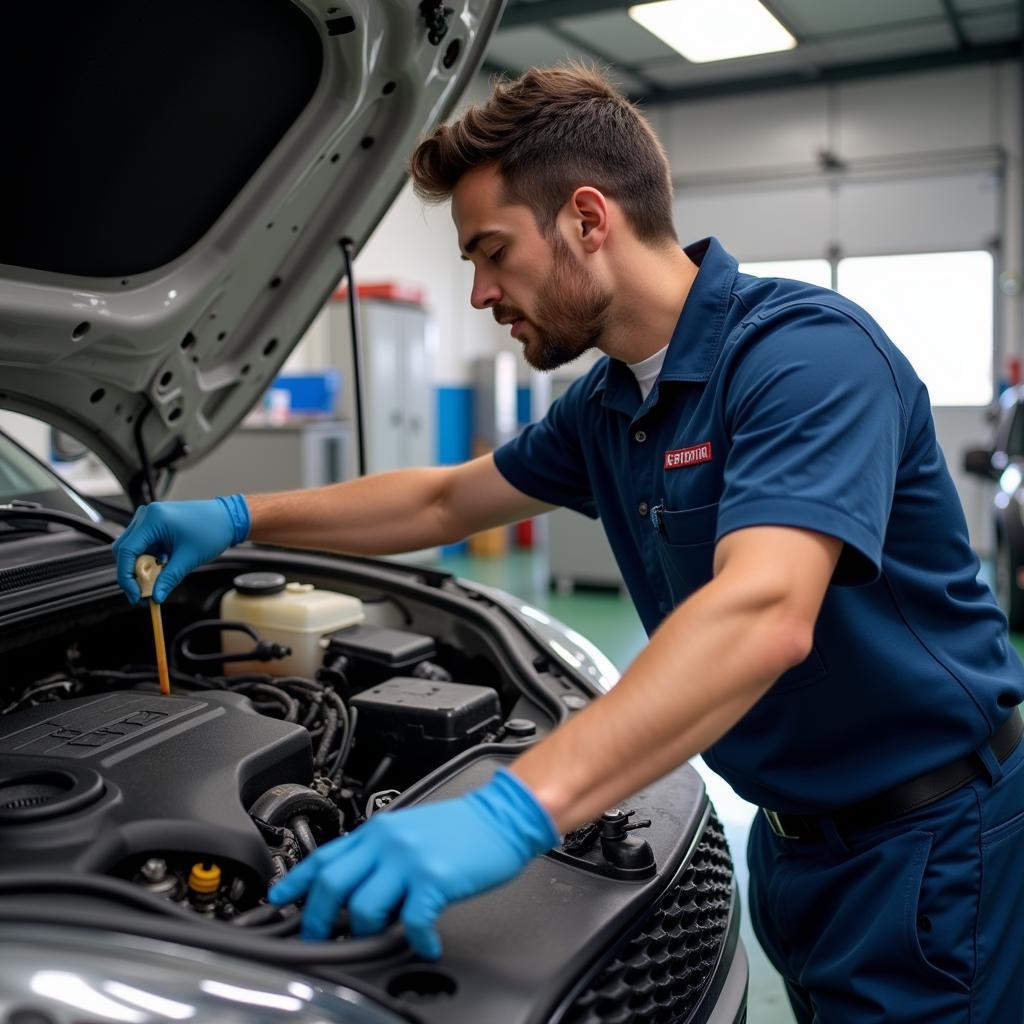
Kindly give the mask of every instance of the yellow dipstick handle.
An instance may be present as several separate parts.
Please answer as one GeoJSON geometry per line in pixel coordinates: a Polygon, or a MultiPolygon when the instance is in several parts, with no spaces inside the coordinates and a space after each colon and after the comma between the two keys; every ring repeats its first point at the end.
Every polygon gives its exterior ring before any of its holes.
{"type": "Polygon", "coordinates": [[[142,555],[136,560],[135,573],[142,598],[148,598],[151,616],[160,688],[162,695],[170,695],[170,684],[160,606],[152,597],[153,586],[162,568],[152,555],[142,555]]]}

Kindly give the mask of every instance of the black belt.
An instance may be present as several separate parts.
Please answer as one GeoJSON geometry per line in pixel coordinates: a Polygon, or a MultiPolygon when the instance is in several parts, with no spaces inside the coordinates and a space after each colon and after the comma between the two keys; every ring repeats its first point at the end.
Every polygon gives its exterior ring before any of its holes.
{"type": "MultiPolygon", "coordinates": [[[[772,830],[782,838],[804,840],[820,840],[826,837],[821,824],[821,818],[829,818],[841,832],[871,827],[930,804],[955,791],[984,773],[982,762],[976,753],[957,759],[935,770],[926,773],[861,802],[825,815],[814,816],[783,813],[761,808],[772,830]]],[[[1024,733],[1024,721],[1016,709],[988,742],[993,753],[999,762],[1004,761],[1016,747],[1024,733]]]]}

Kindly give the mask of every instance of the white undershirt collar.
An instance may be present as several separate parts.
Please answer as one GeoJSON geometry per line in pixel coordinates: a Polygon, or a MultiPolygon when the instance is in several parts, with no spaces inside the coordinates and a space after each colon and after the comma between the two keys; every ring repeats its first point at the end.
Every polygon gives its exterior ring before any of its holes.
{"type": "Polygon", "coordinates": [[[637,363],[627,365],[634,375],[639,386],[642,400],[646,400],[663,366],[669,345],[667,344],[652,355],[637,363]]]}

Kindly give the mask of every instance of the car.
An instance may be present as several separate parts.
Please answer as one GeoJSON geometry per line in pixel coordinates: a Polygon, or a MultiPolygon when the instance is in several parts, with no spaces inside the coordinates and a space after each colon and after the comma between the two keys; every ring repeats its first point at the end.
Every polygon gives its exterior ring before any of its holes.
{"type": "Polygon", "coordinates": [[[997,484],[993,499],[994,533],[994,587],[998,603],[1007,617],[1009,628],[1014,631],[1024,631],[1024,485],[1024,385],[1015,385],[1004,390],[989,415],[993,425],[990,446],[965,450],[963,463],[965,471],[983,480],[997,484]]]}
{"type": "Polygon", "coordinates": [[[150,612],[125,601],[109,549],[136,507],[164,495],[176,471],[199,461],[249,413],[301,336],[403,184],[404,161],[419,134],[450,111],[477,67],[502,10],[498,0],[347,1],[338,7],[286,0],[254,0],[243,8],[185,0],[166,9],[124,3],[71,9],[55,19],[34,4],[10,12],[0,78],[14,97],[9,130],[23,142],[0,166],[0,407],[34,416],[98,454],[122,486],[122,500],[83,495],[9,436],[0,433],[0,1019],[11,1024],[176,1020],[458,1024],[735,1023],[746,1019],[747,959],[739,934],[740,904],[728,845],[699,775],[686,764],[571,834],[508,885],[447,909],[439,924],[445,952],[436,963],[417,960],[394,923],[378,937],[353,938],[343,911],[328,942],[301,941],[296,910],[269,906],[266,888],[317,847],[377,814],[469,790],[614,685],[616,670],[589,640],[513,596],[424,564],[243,544],[190,574],[161,607],[172,692],[160,693],[150,612]]]}

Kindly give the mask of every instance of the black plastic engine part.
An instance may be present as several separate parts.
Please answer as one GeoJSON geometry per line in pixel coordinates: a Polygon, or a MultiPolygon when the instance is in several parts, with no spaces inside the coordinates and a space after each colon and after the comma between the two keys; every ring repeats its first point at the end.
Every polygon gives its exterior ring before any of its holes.
{"type": "Polygon", "coordinates": [[[699,1005],[714,1006],[714,983],[723,963],[728,963],[735,947],[738,915],[733,912],[733,871],[725,835],[713,813],[689,862],[658,901],[617,946],[583,992],[579,994],[562,1019],[562,1024],[609,1024],[620,1021],[690,1021],[707,1017],[695,1015],[699,1005]]]}
{"type": "Polygon", "coordinates": [[[256,571],[237,575],[232,582],[237,593],[248,596],[271,596],[284,591],[286,587],[286,577],[281,573],[266,571],[256,571]]]}
{"type": "MultiPolygon", "coordinates": [[[[513,882],[447,908],[438,925],[444,948],[444,958],[436,964],[366,965],[355,969],[356,976],[386,988],[408,1005],[425,1024],[478,1024],[482,1021],[549,1021],[553,1024],[644,1024],[742,1020],[739,1012],[714,1014],[717,991],[726,983],[738,937],[739,916],[725,843],[712,830],[703,782],[688,764],[632,795],[624,806],[652,824],[626,836],[642,835],[651,847],[657,867],[653,877],[624,880],[582,869],[580,864],[548,855],[533,859],[513,882]],[[703,861],[704,838],[714,842],[711,864],[703,861]],[[415,972],[415,984],[399,986],[415,972]]],[[[487,782],[496,768],[510,766],[516,751],[469,750],[442,771],[405,790],[393,806],[399,808],[461,795],[487,782]]],[[[738,970],[745,981],[745,959],[738,970]]],[[[733,1004],[742,1007],[742,993],[733,1004]]]]}
{"type": "Polygon", "coordinates": [[[437,650],[433,637],[402,630],[371,625],[357,625],[329,634],[326,660],[342,656],[347,660],[347,677],[362,686],[408,672],[421,662],[434,656],[437,650]]]}
{"type": "MultiPolygon", "coordinates": [[[[183,661],[188,665],[207,665],[213,663],[220,665],[232,662],[249,661],[267,662],[287,657],[292,653],[291,648],[283,644],[263,640],[252,626],[246,623],[217,619],[204,619],[193,623],[180,630],[175,637],[170,654],[171,667],[179,667],[183,661]],[[224,632],[242,632],[254,642],[251,650],[226,654],[221,649],[221,639],[224,632]],[[196,634],[209,633],[216,639],[216,647],[210,651],[198,652],[193,649],[191,642],[196,634]]],[[[250,574],[262,576],[274,574],[250,574]]],[[[236,577],[236,582],[244,577],[236,577]]]]}
{"type": "Polygon", "coordinates": [[[608,877],[626,880],[640,880],[652,877],[657,873],[657,864],[652,847],[646,839],[630,835],[638,829],[648,829],[653,825],[650,819],[629,821],[636,814],[635,810],[612,809],[597,819],[566,835],[562,844],[549,851],[549,856],[583,870],[608,877]]]}
{"type": "Polygon", "coordinates": [[[428,755],[448,756],[479,742],[484,733],[497,727],[500,721],[500,705],[497,693],[492,688],[406,677],[395,677],[353,696],[349,703],[358,709],[361,735],[372,735],[374,747],[402,757],[428,755]]]}
{"type": "Polygon", "coordinates": [[[286,782],[308,782],[312,776],[311,746],[307,729],[258,714],[245,696],[215,691],[185,698],[122,692],[46,704],[0,718],[0,867],[65,867],[74,871],[108,872],[127,862],[139,863],[152,855],[194,855],[243,868],[264,880],[273,874],[267,846],[245,808],[271,786],[286,782]]]}
{"type": "Polygon", "coordinates": [[[306,819],[321,838],[333,838],[339,834],[341,824],[337,807],[319,793],[307,787],[293,783],[282,783],[272,787],[259,797],[249,809],[249,815],[273,826],[287,825],[293,818],[300,816],[306,819]]]}

